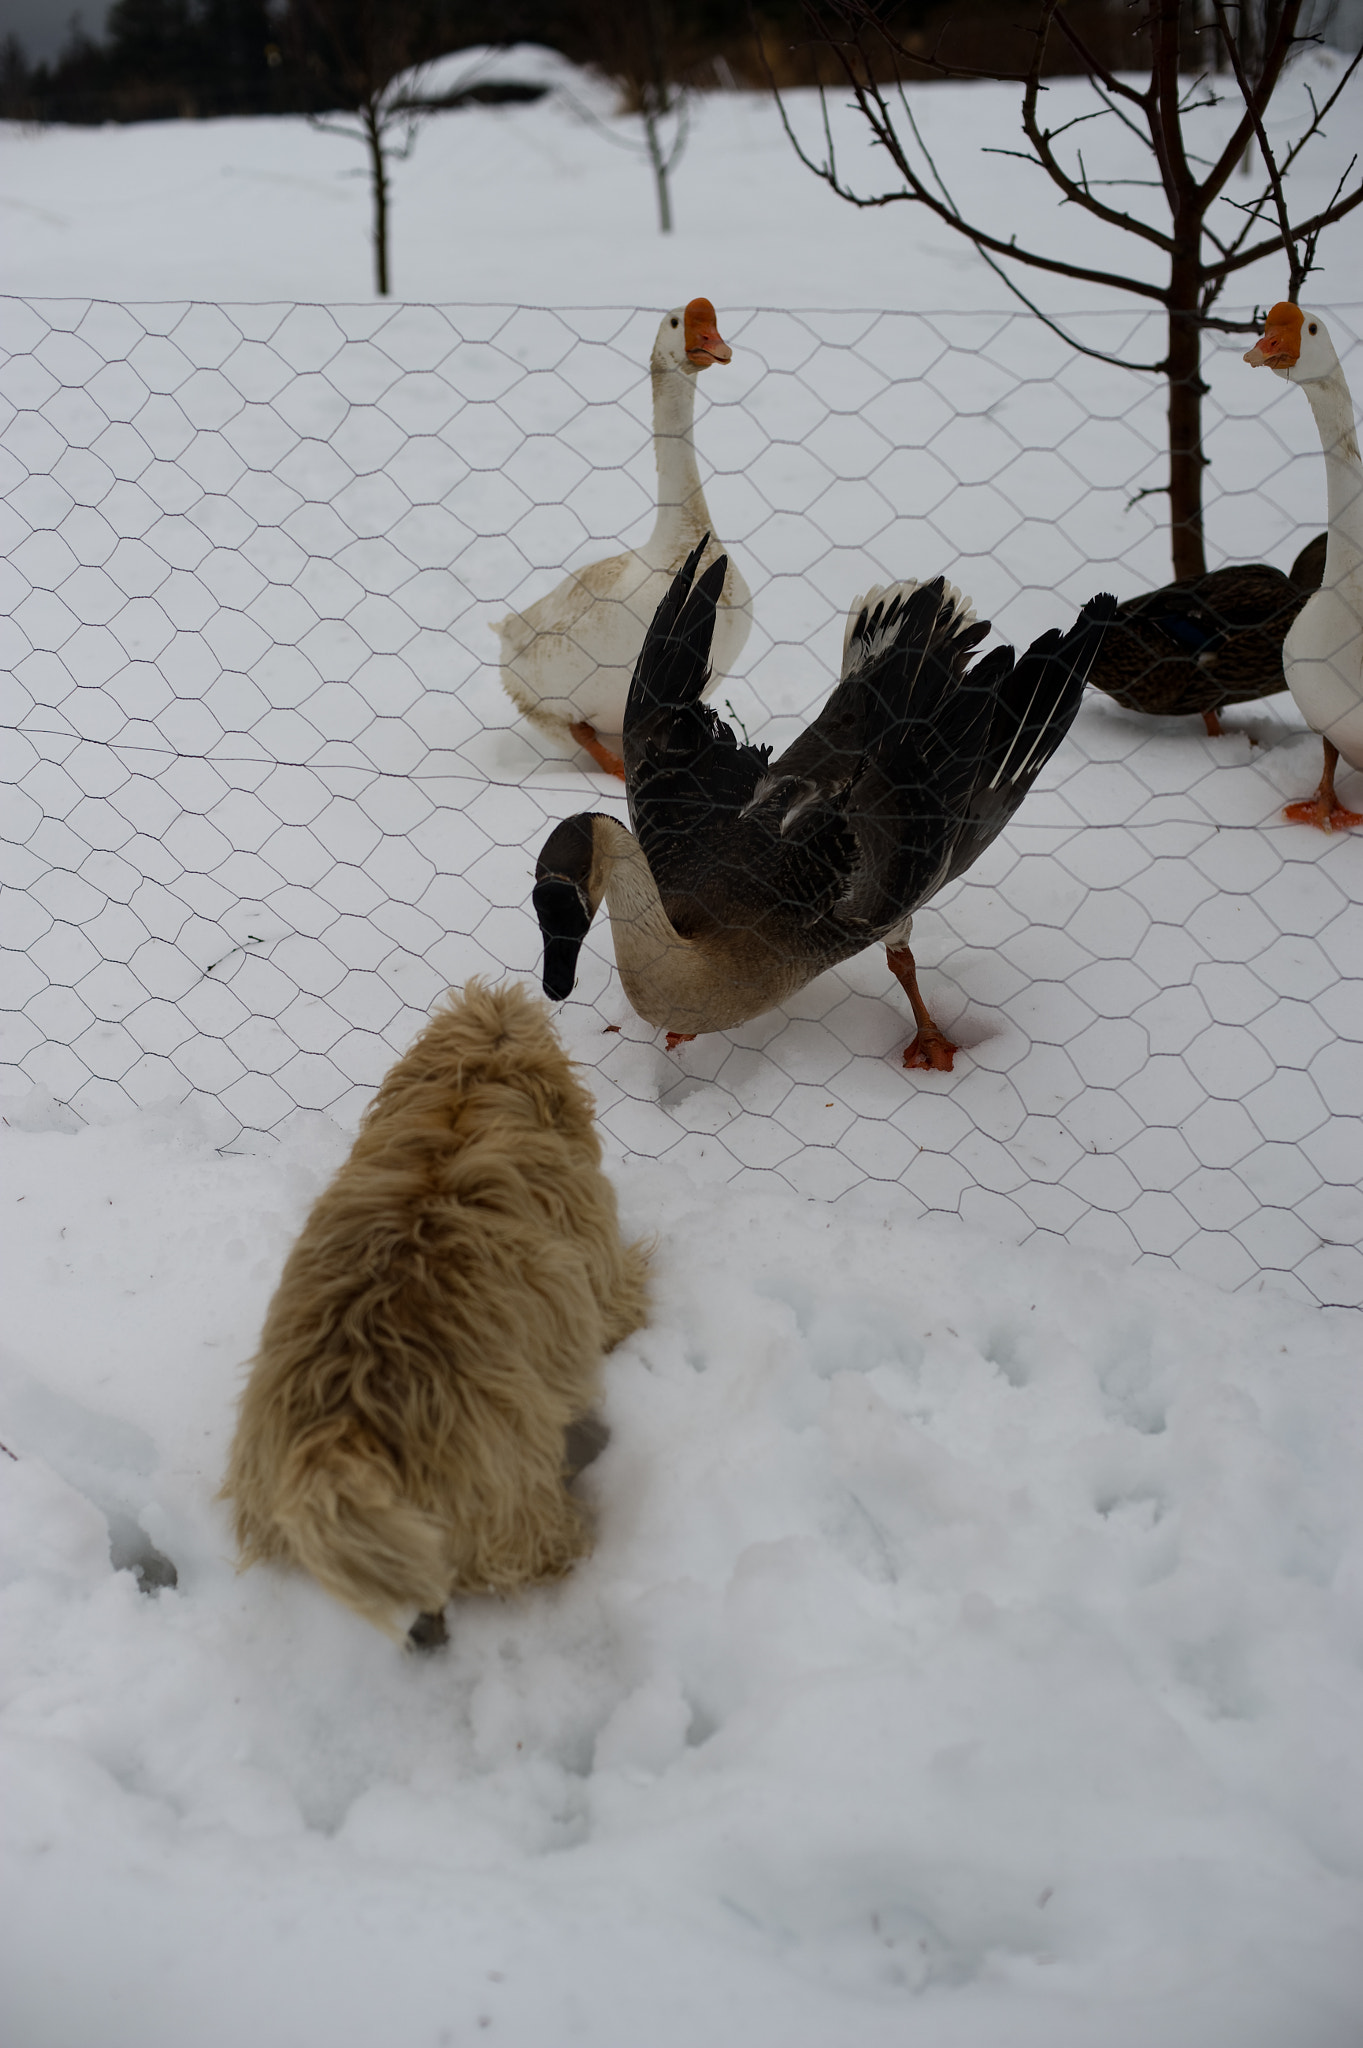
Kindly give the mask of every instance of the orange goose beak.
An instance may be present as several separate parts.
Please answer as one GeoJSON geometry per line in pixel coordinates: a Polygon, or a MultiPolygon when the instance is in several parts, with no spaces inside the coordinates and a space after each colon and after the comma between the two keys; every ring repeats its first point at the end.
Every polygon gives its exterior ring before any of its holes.
{"type": "Polygon", "coordinates": [[[690,363],[701,369],[712,363],[728,364],[732,359],[732,351],[719,334],[715,310],[711,302],[703,298],[695,298],[686,306],[684,315],[685,329],[685,351],[690,363]]]}
{"type": "Polygon", "coordinates": [[[1288,369],[1299,360],[1303,316],[1301,310],[1292,302],[1279,302],[1267,313],[1263,337],[1242,357],[1246,363],[1255,367],[1266,366],[1278,369],[1288,369]]]}

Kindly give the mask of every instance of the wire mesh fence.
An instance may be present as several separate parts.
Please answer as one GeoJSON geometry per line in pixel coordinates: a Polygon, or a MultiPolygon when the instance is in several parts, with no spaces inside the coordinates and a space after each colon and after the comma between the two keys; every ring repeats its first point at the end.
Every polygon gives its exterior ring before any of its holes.
{"type": "MultiPolygon", "coordinates": [[[[620,791],[521,721],[499,687],[490,621],[650,527],[655,494],[647,364],[658,313],[597,309],[152,305],[7,300],[0,307],[0,496],[4,510],[4,1092],[12,1116],[103,1118],[163,1100],[197,1103],[225,1147],[265,1145],[300,1111],[351,1122],[440,993],[475,972],[535,976],[540,942],[528,899],[535,852],[554,821],[584,807],[624,812],[620,791]]],[[[1138,718],[1093,695],[1004,839],[916,919],[914,942],[933,1012],[963,1047],[954,1074],[906,1075],[897,1062],[908,1019],[876,951],[823,976],[786,1008],[669,1054],[623,1002],[604,927],[590,936],[564,1036],[591,1071],[608,1144],[625,1157],[680,1161],[702,1180],[777,1182],[807,1196],[960,1217],[1020,1239],[1036,1231],[1341,1306],[1363,1302],[1357,1162],[1363,1154],[1363,847],[1279,823],[1280,803],[1313,787],[1320,750],[1285,696],[1230,714],[1235,732],[1211,742],[1197,721],[1138,718]]],[[[1160,505],[1164,414],[1158,385],[1076,354],[1031,316],[719,310],[734,362],[701,378],[696,438],[711,513],[754,593],[754,625],[738,672],[718,692],[753,737],[784,744],[831,687],[848,601],[870,583],[945,569],[1010,639],[1029,638],[1104,586],[1124,595],[1168,580],[1160,505]]],[[[1324,520],[1320,450],[1301,394],[1243,370],[1230,347],[1209,364],[1210,558],[1288,561],[1324,520]]],[[[1073,322],[1090,345],[1159,352],[1144,316],[1106,313],[1073,322]]],[[[1363,365],[1363,308],[1328,313],[1346,370],[1363,365]]]]}

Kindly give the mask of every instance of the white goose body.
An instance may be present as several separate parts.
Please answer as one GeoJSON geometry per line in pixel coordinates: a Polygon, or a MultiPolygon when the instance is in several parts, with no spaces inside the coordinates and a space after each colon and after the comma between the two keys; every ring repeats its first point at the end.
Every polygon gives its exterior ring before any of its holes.
{"type": "MultiPolygon", "coordinates": [[[[501,643],[501,677],[508,694],[527,719],[560,740],[586,745],[601,765],[623,775],[617,752],[631,676],[648,627],[675,574],[702,536],[714,532],[696,461],[693,432],[696,374],[713,362],[728,362],[731,352],[719,336],[709,301],[695,300],[663,317],[652,355],[653,428],[658,477],[658,510],[653,532],[644,544],[570,572],[555,589],[522,612],[513,612],[493,625],[501,643]]],[[[712,691],[738,659],[751,626],[751,596],[742,576],[730,565],[716,621],[712,691]]],[[[724,550],[713,538],[703,557],[707,565],[724,550]]]]}
{"type": "Polygon", "coordinates": [[[1325,569],[1321,589],[1310,598],[1290,630],[1284,644],[1285,669],[1293,695],[1312,727],[1333,742],[1350,765],[1363,769],[1363,473],[1350,396],[1341,367],[1328,383],[1304,386],[1319,427],[1326,463],[1329,526],[1325,569]]]}
{"type": "MultiPolygon", "coordinates": [[[[1363,769],[1363,470],[1350,390],[1324,322],[1315,314],[1284,301],[1269,311],[1263,338],[1244,358],[1255,367],[1265,365],[1303,389],[1316,421],[1326,467],[1328,514],[1327,548],[1321,587],[1306,603],[1284,639],[1284,676],[1299,709],[1326,743],[1326,767],[1313,821],[1329,828],[1361,821],[1334,802],[1333,790],[1334,751],[1353,767],[1363,769]]],[[[1292,806],[1289,815],[1304,818],[1311,806],[1292,806]]]]}

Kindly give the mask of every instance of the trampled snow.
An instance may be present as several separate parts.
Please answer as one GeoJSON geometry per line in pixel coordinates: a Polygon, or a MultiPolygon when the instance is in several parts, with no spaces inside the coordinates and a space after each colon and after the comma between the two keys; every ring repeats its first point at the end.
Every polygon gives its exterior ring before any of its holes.
{"type": "Polygon", "coordinates": [[[453,1608],[448,1650],[407,1658],[299,1576],[234,1572],[219,1483],[237,1386],[284,1250],[344,1142],[324,1123],[303,1124],[273,1158],[220,1157],[191,1124],[149,1117],[97,1131],[5,1133],[3,1197],[13,1253],[5,1379],[4,1789],[8,2038],[19,2048],[293,2045],[588,2042],[595,2048],[891,2043],[1142,2048],[1347,2048],[1363,2011],[1363,1801],[1355,1762],[1363,1708],[1363,1526],[1356,1330],[1270,1297],[1234,1298],[1066,1248],[1022,1248],[761,1194],[698,1192],[673,1168],[618,1173],[627,1225],[657,1234],[653,1319],[607,1365],[609,1446],[589,1477],[600,1523],[597,1553],[559,1588],[453,1608]]]}
{"type": "MultiPolygon", "coordinates": [[[[347,1141],[325,1117],[295,1119],[271,1156],[222,1155],[213,1123],[158,1109],[99,1129],[31,1097],[0,1145],[11,1252],[0,1398],[4,1675],[6,2037],[20,2048],[458,2044],[990,2048],[1354,2048],[1363,2019],[1363,1681],[1358,1319],[1266,1293],[1228,1296],[1164,1267],[1133,1271],[1100,1250],[914,1223],[874,1181],[833,1207],[770,1191],[692,1179],[733,1102],[816,1174],[833,1093],[814,1048],[826,1004],[816,990],[762,1068],[762,1032],[721,1081],[704,1046],[684,1071],[576,1007],[567,1034],[594,1071],[627,1227],[656,1235],[654,1319],[607,1364],[609,1447],[588,1478],[600,1521],[597,1554],[563,1585],[514,1602],[461,1604],[446,1652],[407,1659],[300,1578],[234,1571],[219,1485],[235,1394],[289,1240],[347,1141]],[[641,1118],[683,1134],[676,1164],[623,1163],[641,1118]],[[762,1076],[787,1062],[784,1123],[765,1113],[762,1076]]],[[[960,1084],[924,1078],[889,1120],[893,1007],[853,970],[858,1056],[836,1084],[871,1131],[999,1205],[1027,1144],[1051,1229],[1071,1162],[1054,1108],[1022,1101],[1027,1130],[993,1131],[1032,1002],[1001,965],[1018,921],[1056,1033],[1103,1037],[1079,1164],[1114,1206],[1184,1182],[1204,1225],[1230,1175],[1198,1171],[1169,1082],[1191,1027],[1204,1032],[1211,1149],[1244,1158],[1237,1063],[1253,1052],[1274,1092],[1252,1177],[1267,1229],[1350,1263],[1346,1118],[1279,1098],[1316,1059],[1337,1108],[1356,1106],[1356,846],[1296,842],[1270,816],[1309,766],[1306,736],[1270,707],[1223,746],[1091,708],[1066,797],[1019,821],[1014,876],[984,874],[942,967],[998,1025],[969,1043],[960,1084]],[[1112,917],[1130,845],[1142,847],[1152,930],[1139,971],[1112,917]],[[1257,1008],[1240,936],[1272,889],[1282,980],[1257,1008]],[[1151,807],[1087,836],[1139,754],[1151,807]],[[1045,892],[1094,896],[1082,965],[1045,892]],[[1149,1006],[1145,1099],[1122,1068],[1134,1002],[1149,1006]]],[[[679,234],[655,235],[648,175],[566,99],[434,119],[394,177],[397,290],[432,301],[659,307],[704,290],[721,305],[997,308],[1004,291],[974,255],[906,210],[856,217],[799,170],[760,98],[706,99],[676,186],[679,234]]],[[[357,150],[289,121],[0,134],[9,290],[113,299],[356,299],[368,288],[367,201],[357,150]]],[[[522,922],[520,768],[563,810],[592,787],[499,728],[495,682],[459,671],[485,729],[457,772],[486,764],[492,898],[522,922]]],[[[917,103],[954,190],[984,191],[977,139],[1012,135],[1012,95],[938,88],[917,103]]],[[[1254,551],[1254,474],[1223,425],[1216,548],[1254,551]]],[[[1356,299],[1359,217],[1326,241],[1322,302],[1356,299]]],[[[1296,470],[1264,510],[1277,560],[1314,505],[1296,470]]],[[[1026,612],[1051,568],[998,565],[973,529],[962,541],[1026,612]]],[[[1299,190],[1326,193],[1346,163],[1355,98],[1299,190]]],[[[774,657],[800,649],[791,605],[758,608],[774,657]]],[[[1044,1044],[1035,1083],[1045,1094],[1067,1054],[1044,1044]]],[[[1276,298],[1281,275],[1264,265],[1239,289],[1276,298]]],[[[1068,285],[1045,303],[1095,307],[1094,288],[1068,285]]],[[[837,632],[833,590],[818,593],[817,633],[837,632]]],[[[604,946],[587,965],[593,1004],[608,973],[604,946]]],[[[1071,247],[1111,255],[1066,215],[1071,247]]]]}

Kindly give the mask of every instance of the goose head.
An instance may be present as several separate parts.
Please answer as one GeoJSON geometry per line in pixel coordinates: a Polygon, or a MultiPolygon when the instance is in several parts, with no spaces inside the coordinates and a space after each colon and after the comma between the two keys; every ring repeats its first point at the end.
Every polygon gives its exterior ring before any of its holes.
{"type": "Polygon", "coordinates": [[[696,298],[683,307],[675,308],[663,317],[652,352],[651,366],[654,371],[673,369],[692,375],[714,363],[728,364],[733,353],[719,333],[715,309],[708,299],[696,298]]]}
{"type": "Polygon", "coordinates": [[[545,995],[555,1002],[565,1000],[575,985],[579,952],[605,891],[596,837],[597,814],[576,814],[558,825],[545,843],[538,860],[532,900],[544,944],[542,984],[545,995]]]}
{"type": "Polygon", "coordinates": [[[1315,382],[1331,377],[1339,368],[1339,361],[1325,324],[1318,314],[1289,302],[1278,302],[1266,315],[1263,336],[1242,358],[1253,367],[1268,366],[1284,379],[1301,384],[1315,382]]]}

